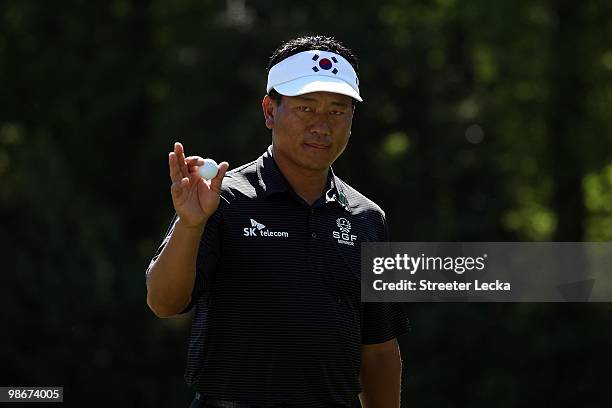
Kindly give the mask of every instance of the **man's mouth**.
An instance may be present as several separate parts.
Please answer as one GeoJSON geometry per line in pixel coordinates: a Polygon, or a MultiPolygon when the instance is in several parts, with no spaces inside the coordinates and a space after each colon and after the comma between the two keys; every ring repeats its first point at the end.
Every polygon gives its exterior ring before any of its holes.
{"type": "Polygon", "coordinates": [[[313,143],[312,142],[308,143],[304,143],[305,146],[316,149],[324,149],[328,148],[328,145],[321,144],[317,143],[313,143]]]}

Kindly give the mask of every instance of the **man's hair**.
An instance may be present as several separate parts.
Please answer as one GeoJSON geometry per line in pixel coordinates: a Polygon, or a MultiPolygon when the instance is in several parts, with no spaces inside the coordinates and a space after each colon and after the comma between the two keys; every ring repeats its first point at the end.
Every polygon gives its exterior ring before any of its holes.
{"type": "MultiPolygon", "coordinates": [[[[267,70],[268,72],[275,65],[289,57],[304,51],[315,50],[333,52],[341,56],[347,60],[353,68],[359,78],[358,58],[352,51],[344,45],[332,37],[317,35],[314,36],[306,36],[300,37],[284,42],[275,50],[270,58],[267,70]]],[[[275,89],[271,89],[268,95],[279,105],[283,97],[275,89]]]]}

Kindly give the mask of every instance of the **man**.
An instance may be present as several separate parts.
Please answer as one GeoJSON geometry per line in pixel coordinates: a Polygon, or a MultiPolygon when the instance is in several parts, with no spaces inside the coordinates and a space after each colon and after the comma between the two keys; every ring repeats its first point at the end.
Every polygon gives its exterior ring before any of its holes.
{"type": "Polygon", "coordinates": [[[228,163],[220,163],[218,175],[209,182],[198,176],[198,166],[204,163],[200,156],[185,157],[183,146],[178,142],[169,156],[172,200],[177,214],[168,233],[147,271],[148,304],[157,316],[164,317],[186,312],[195,306],[185,379],[197,392],[191,407],[349,407],[361,404],[365,407],[399,407],[401,360],[396,337],[408,330],[407,320],[398,304],[360,303],[360,243],[388,239],[383,210],[334,175],[330,167],[348,145],[356,100],[361,102],[356,60],[352,52],[331,37],[311,36],[288,41],[275,51],[269,64],[267,92],[262,104],[266,127],[272,131],[272,144],[260,158],[227,173],[228,163]]]}

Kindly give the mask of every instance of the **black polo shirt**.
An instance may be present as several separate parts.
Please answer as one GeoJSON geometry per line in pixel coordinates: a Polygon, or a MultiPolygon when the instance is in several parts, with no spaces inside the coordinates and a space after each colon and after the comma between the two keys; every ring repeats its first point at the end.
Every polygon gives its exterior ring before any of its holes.
{"type": "Polygon", "coordinates": [[[227,173],[223,182],[220,206],[207,223],[201,242],[197,262],[197,273],[191,303],[184,312],[195,306],[185,377],[188,384],[204,395],[220,399],[243,401],[262,406],[275,405],[305,407],[349,406],[361,390],[359,379],[361,344],[386,342],[408,330],[408,321],[400,304],[360,303],[360,242],[388,240],[384,213],[378,206],[342,181],[330,171],[326,192],[312,207],[295,193],[277,167],[270,149],[255,161],[227,173]]]}

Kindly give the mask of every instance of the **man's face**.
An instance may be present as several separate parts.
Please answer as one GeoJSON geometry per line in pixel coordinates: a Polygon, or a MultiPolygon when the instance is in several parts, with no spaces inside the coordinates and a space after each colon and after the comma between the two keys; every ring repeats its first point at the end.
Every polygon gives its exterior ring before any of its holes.
{"type": "Polygon", "coordinates": [[[267,96],[263,100],[264,115],[266,119],[266,126],[272,130],[274,153],[279,159],[306,170],[322,171],[327,169],[340,155],[344,150],[349,140],[354,110],[350,96],[326,92],[315,92],[297,96],[283,96],[280,105],[267,96]]]}

